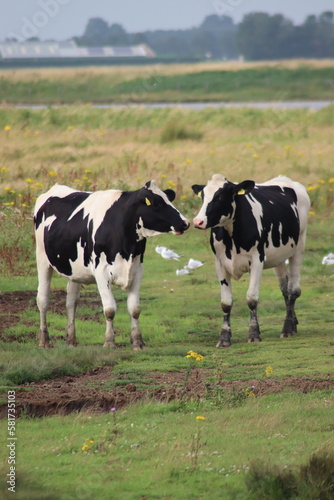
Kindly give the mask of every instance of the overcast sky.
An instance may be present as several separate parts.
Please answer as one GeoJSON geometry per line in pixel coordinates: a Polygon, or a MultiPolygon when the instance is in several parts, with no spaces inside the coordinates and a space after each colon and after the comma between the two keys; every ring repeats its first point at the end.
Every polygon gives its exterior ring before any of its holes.
{"type": "Polygon", "coordinates": [[[233,18],[235,22],[239,22],[246,13],[257,11],[272,13],[281,13],[298,24],[302,22],[308,14],[318,14],[327,10],[334,11],[334,0],[328,0],[158,0],[0,0],[0,40],[15,36],[22,40],[30,36],[38,36],[41,40],[49,39],[64,40],[76,35],[82,35],[89,18],[94,17],[100,17],[106,20],[109,24],[120,23],[129,32],[138,32],[147,30],[166,29],[183,29],[198,26],[206,16],[215,13],[220,15],[225,13],[233,18]]]}

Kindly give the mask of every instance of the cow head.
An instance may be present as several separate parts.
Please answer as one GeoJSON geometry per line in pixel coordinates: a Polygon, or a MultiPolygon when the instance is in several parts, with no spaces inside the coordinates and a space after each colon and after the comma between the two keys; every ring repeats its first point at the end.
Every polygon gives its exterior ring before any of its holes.
{"type": "Polygon", "coordinates": [[[138,211],[138,227],[137,232],[140,237],[154,236],[163,233],[171,233],[179,235],[189,228],[190,225],[187,219],[173,206],[172,202],[175,198],[175,191],[168,189],[163,191],[159,189],[155,181],[153,180],[146,183],[144,187],[138,191],[139,198],[138,211]]]}
{"type": "Polygon", "coordinates": [[[253,189],[255,185],[254,181],[246,180],[238,184],[231,183],[223,176],[219,174],[214,174],[212,179],[208,181],[207,185],[193,185],[192,190],[202,199],[203,203],[198,215],[193,220],[195,228],[204,229],[220,226],[224,226],[228,221],[232,219],[235,208],[235,197],[247,194],[253,189]]]}

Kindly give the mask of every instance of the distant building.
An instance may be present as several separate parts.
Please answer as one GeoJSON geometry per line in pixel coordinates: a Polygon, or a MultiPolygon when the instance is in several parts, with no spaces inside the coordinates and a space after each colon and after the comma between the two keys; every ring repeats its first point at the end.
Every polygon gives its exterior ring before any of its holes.
{"type": "Polygon", "coordinates": [[[115,47],[110,46],[98,47],[82,47],[77,45],[75,41],[53,42],[28,41],[21,43],[13,41],[0,43],[0,66],[57,65],[78,65],[102,63],[109,64],[129,60],[138,60],[150,58],[154,58],[155,54],[146,44],[142,44],[133,46],[115,47]]]}

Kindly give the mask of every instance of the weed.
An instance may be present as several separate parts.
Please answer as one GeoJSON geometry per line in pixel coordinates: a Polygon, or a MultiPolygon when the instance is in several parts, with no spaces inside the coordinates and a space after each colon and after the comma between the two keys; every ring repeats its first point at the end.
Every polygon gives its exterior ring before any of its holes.
{"type": "Polygon", "coordinates": [[[167,143],[174,141],[181,140],[192,140],[197,141],[203,138],[203,134],[201,131],[193,129],[188,126],[181,124],[175,120],[168,122],[162,130],[160,137],[160,141],[162,144],[167,143]]]}
{"type": "Polygon", "coordinates": [[[293,498],[297,498],[311,500],[331,500],[334,496],[334,479],[333,475],[334,465],[334,453],[328,449],[323,449],[312,454],[307,463],[299,468],[290,469],[286,466],[282,467],[272,464],[269,465],[263,462],[252,463],[246,478],[246,484],[249,490],[257,500],[267,499],[276,500],[283,500],[293,498]]]}

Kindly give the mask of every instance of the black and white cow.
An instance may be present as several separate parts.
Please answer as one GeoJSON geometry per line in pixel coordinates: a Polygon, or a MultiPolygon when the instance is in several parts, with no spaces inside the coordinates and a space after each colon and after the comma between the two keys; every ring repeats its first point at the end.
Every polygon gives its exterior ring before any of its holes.
{"type": "Polygon", "coordinates": [[[175,197],[175,192],[171,190],[161,191],[154,181],[149,181],[144,187],[136,191],[128,192],[113,190],[90,192],[77,191],[66,186],[56,185],[37,199],[34,214],[34,222],[36,234],[36,252],[38,275],[37,303],[40,313],[40,326],[39,347],[49,347],[49,338],[46,320],[51,280],[53,269],[68,279],[66,304],[68,319],[66,337],[68,346],[76,346],[75,313],[82,284],[96,283],[101,297],[106,323],[106,330],[104,347],[115,347],[113,321],[116,310],[116,304],[110,287],[113,283],[128,291],[127,307],[131,318],[131,342],[135,350],[143,348],[144,344],[138,322],[140,313],[139,296],[142,274],[143,260],[147,237],[169,232],[177,235],[181,234],[189,227],[189,223],[171,203],[175,197]]]}
{"type": "Polygon", "coordinates": [[[231,335],[230,316],[232,304],[231,278],[238,280],[245,272],[250,272],[250,280],[246,298],[250,313],[248,342],[260,342],[260,331],[257,316],[260,283],[263,269],[274,268],[286,305],[286,317],[280,337],[292,336],[297,330],[297,320],[294,310],[295,301],[300,295],[300,271],[305,245],[306,231],[310,201],[305,188],[300,184],[282,175],[259,185],[248,179],[238,184],[231,183],[223,175],[215,174],[206,185],[193,185],[192,190],[202,198],[203,204],[198,214],[193,221],[196,228],[201,229],[211,228],[211,246],[216,258],[216,270],[221,288],[221,305],[224,316],[221,335],[216,347],[227,347],[231,345],[231,335]],[[285,262],[289,258],[288,270],[285,262]]]}

